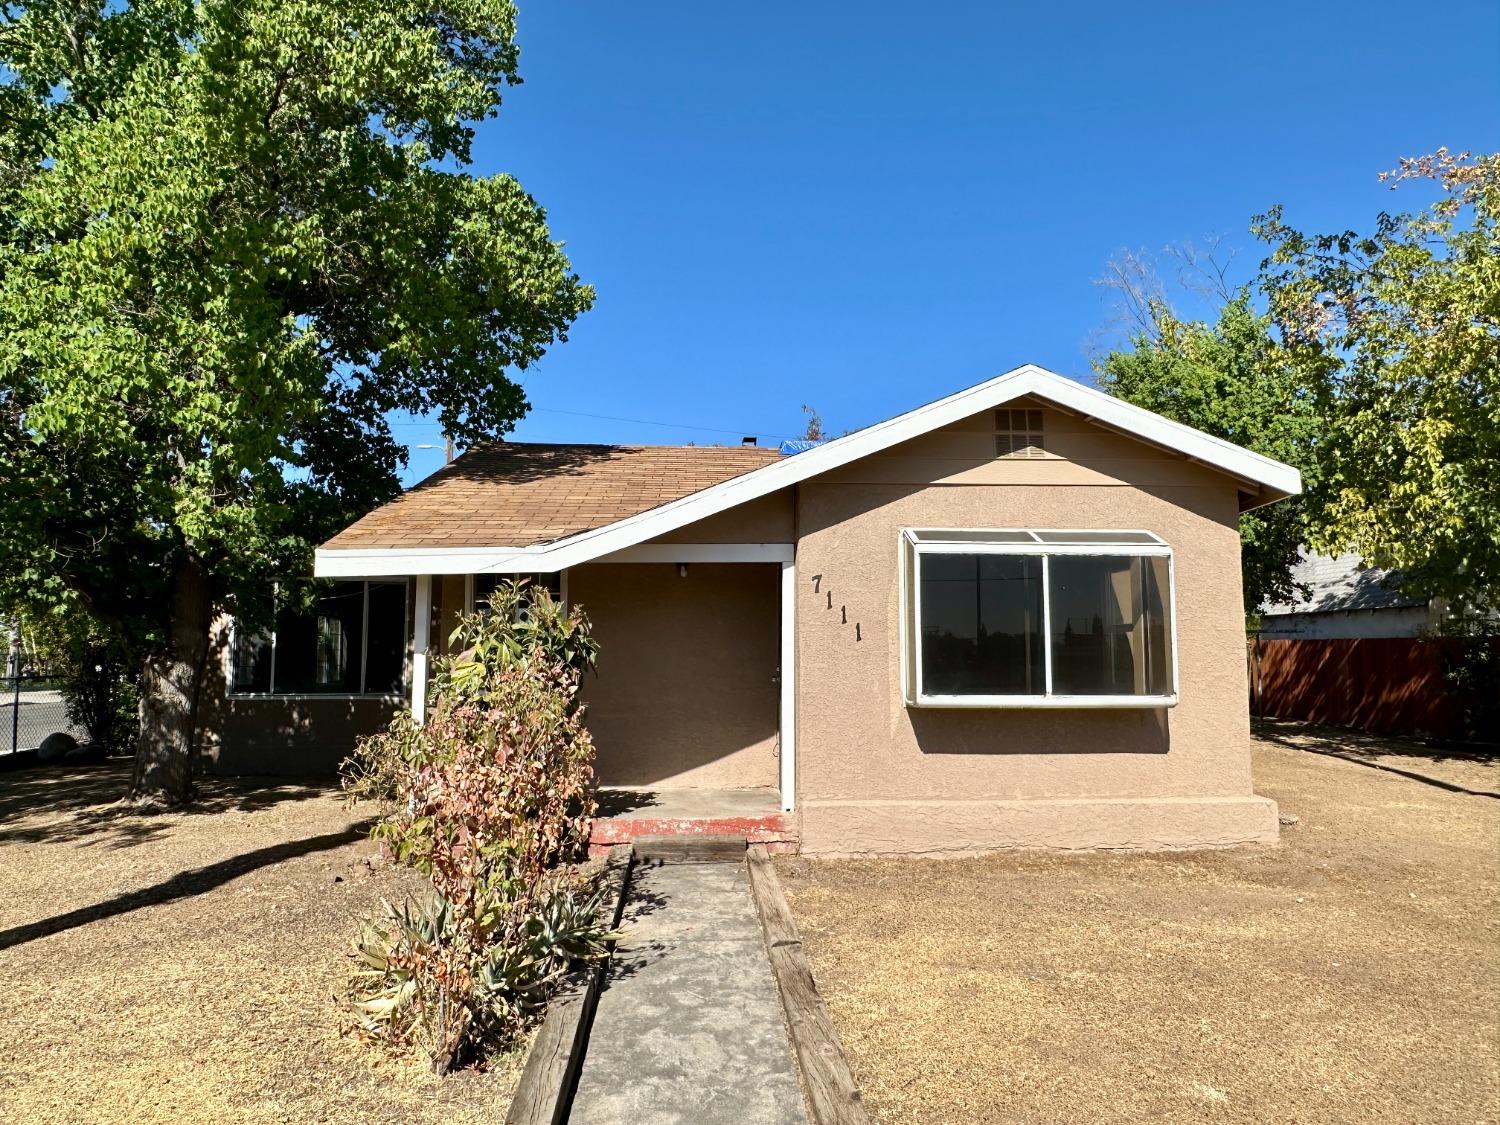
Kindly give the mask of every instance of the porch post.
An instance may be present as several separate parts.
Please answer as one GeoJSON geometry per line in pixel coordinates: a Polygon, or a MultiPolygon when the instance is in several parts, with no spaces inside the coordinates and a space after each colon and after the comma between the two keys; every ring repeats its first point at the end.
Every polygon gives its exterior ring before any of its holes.
{"type": "Polygon", "coordinates": [[[425,721],[428,678],[432,597],[432,575],[418,575],[415,579],[415,600],[411,691],[411,709],[414,719],[420,724],[425,721]]]}
{"type": "Polygon", "coordinates": [[[795,808],[796,788],[796,695],[797,687],[796,664],[796,566],[795,559],[781,563],[780,619],[780,654],[779,759],[781,804],[784,811],[791,811],[795,808]]]}

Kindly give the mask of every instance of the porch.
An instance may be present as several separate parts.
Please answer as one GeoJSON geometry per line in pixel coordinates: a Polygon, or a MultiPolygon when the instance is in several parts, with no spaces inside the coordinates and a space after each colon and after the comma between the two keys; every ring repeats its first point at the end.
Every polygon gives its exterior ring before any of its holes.
{"type": "MultiPolygon", "coordinates": [[[[584,678],[580,693],[597,752],[596,775],[605,795],[593,844],[600,847],[652,835],[735,835],[785,851],[795,843],[795,715],[794,564],[791,544],[663,544],[632,549],[548,575],[525,576],[545,582],[565,602],[577,602],[588,611],[600,648],[598,666],[584,678]]],[[[441,654],[458,613],[474,608],[488,585],[517,573],[496,568],[481,573],[414,575],[410,641],[410,706],[419,719],[425,712],[431,658],[441,654]]]]}

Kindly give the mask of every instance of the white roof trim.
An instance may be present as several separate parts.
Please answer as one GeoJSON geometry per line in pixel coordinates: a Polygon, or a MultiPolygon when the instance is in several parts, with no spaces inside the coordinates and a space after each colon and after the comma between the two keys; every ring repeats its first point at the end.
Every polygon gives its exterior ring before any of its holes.
{"type": "Polygon", "coordinates": [[[1301,476],[1297,469],[1184,425],[1034,365],[1025,365],[985,382],[819,446],[627,518],[544,545],[521,548],[468,548],[377,551],[319,550],[315,555],[318,576],[348,575],[357,564],[362,575],[419,573],[409,567],[418,562],[429,568],[421,573],[551,572],[600,558],[837,468],[978,413],[1030,394],[1043,398],[1093,420],[1188,457],[1269,491],[1264,503],[1301,492],[1301,476]],[[432,569],[438,555],[447,559],[447,565],[432,569]]]}

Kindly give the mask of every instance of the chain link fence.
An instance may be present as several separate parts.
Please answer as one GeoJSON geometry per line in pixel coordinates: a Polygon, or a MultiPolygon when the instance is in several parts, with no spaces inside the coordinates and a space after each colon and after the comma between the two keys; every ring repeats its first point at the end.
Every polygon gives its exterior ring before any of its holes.
{"type": "Polygon", "coordinates": [[[70,723],[58,680],[46,670],[30,667],[20,646],[13,639],[5,665],[5,677],[0,682],[0,756],[36,750],[45,738],[54,733],[66,731],[81,742],[86,741],[86,732],[70,723]]]}

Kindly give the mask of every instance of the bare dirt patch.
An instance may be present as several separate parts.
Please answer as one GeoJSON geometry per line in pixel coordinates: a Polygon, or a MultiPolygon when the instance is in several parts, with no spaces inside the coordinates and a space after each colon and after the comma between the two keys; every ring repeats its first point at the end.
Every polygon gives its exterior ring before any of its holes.
{"type": "Polygon", "coordinates": [[[521,1056],[440,1080],[413,1066],[385,1062],[340,1034],[343,1017],[338,1005],[358,918],[418,884],[381,860],[334,789],[314,785],[207,782],[203,800],[189,812],[148,815],[113,805],[128,778],[127,767],[114,765],[0,773],[0,978],[6,987],[0,1029],[0,1121],[29,1122],[465,1122],[502,1121],[519,1069],[521,1056]]]}
{"type": "Polygon", "coordinates": [[[1369,1121],[1500,1121],[1500,800],[1450,793],[1387,773],[1262,742],[1255,749],[1256,788],[1299,817],[1279,847],[1167,855],[1060,855],[1022,853],[949,861],[777,861],[821,986],[871,1109],[882,1122],[1369,1121]]]}
{"type": "Polygon", "coordinates": [[[1341,755],[1361,761],[1384,766],[1476,791],[1500,794],[1500,746],[1492,744],[1453,744],[1396,736],[1370,734],[1290,720],[1263,719],[1256,722],[1257,735],[1263,740],[1296,749],[1341,755]]]}

